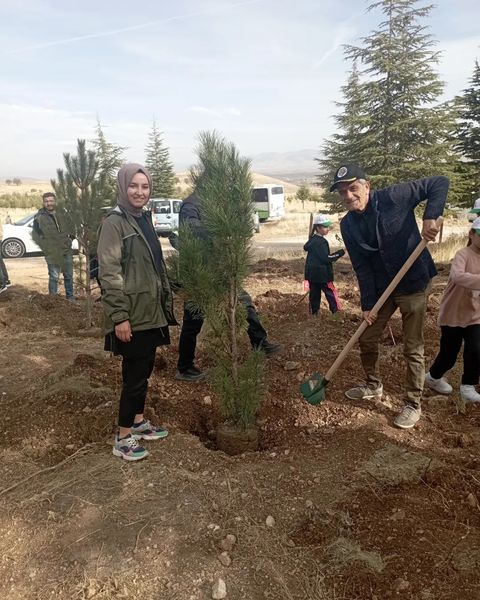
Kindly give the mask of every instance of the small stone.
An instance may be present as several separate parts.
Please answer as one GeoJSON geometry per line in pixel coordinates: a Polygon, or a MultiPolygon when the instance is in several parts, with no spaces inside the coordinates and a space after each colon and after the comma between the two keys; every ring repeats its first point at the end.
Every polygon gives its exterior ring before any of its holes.
{"type": "Polygon", "coordinates": [[[300,363],[299,362],[291,361],[287,361],[284,365],[284,370],[288,371],[292,371],[297,369],[300,367],[300,363]]]}
{"type": "Polygon", "coordinates": [[[368,440],[370,443],[374,443],[375,441],[375,439],[373,438],[368,438],[368,440]]]}
{"type": "Polygon", "coordinates": [[[273,516],[269,515],[269,517],[268,515],[265,522],[267,526],[267,527],[271,527],[271,528],[275,526],[275,520],[273,516]]]}
{"type": "Polygon", "coordinates": [[[232,534],[228,534],[225,538],[220,541],[219,545],[222,550],[226,552],[230,552],[233,548],[235,546],[236,540],[236,536],[232,534]]]}
{"type": "Polygon", "coordinates": [[[469,493],[466,498],[467,502],[471,507],[476,508],[478,504],[476,496],[473,493],[469,493]]]}
{"type": "Polygon", "coordinates": [[[400,592],[405,591],[410,588],[410,584],[407,580],[400,578],[398,578],[394,581],[393,586],[394,588],[397,593],[400,592]]]}
{"type": "Polygon", "coordinates": [[[305,505],[308,508],[313,508],[314,505],[312,501],[310,500],[306,500],[305,505]]]}
{"type": "Polygon", "coordinates": [[[212,400],[211,396],[205,396],[203,399],[203,404],[209,406],[212,404],[212,400]]]}
{"type": "Polygon", "coordinates": [[[406,516],[406,514],[404,510],[402,509],[398,509],[400,510],[395,511],[389,519],[392,520],[401,520],[405,518],[406,516]]]}
{"type": "Polygon", "coordinates": [[[218,557],[218,559],[222,565],[227,567],[231,565],[232,560],[229,555],[226,551],[223,551],[218,557]]]}
{"type": "Polygon", "coordinates": [[[214,584],[212,587],[212,599],[215,600],[223,600],[227,595],[226,583],[223,579],[219,578],[214,584]]]}
{"type": "Polygon", "coordinates": [[[65,446],[65,449],[68,450],[73,450],[75,449],[75,445],[73,444],[69,444],[65,446]]]}

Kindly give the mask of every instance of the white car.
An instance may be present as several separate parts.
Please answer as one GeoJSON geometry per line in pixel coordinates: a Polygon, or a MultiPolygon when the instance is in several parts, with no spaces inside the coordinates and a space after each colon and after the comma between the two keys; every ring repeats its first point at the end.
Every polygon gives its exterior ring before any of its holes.
{"type": "MultiPolygon", "coordinates": [[[[33,222],[36,212],[21,219],[13,224],[3,224],[3,240],[1,246],[1,252],[3,257],[8,258],[19,258],[30,253],[43,253],[36,243],[32,239],[33,222]]],[[[78,251],[78,244],[77,240],[73,240],[72,247],[74,251],[78,251]]]]}

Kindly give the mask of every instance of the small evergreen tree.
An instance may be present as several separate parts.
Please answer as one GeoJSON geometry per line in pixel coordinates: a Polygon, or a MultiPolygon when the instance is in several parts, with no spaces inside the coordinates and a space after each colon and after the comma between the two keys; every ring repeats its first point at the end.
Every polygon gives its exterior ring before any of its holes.
{"type": "Polygon", "coordinates": [[[242,347],[242,339],[246,337],[247,324],[245,307],[239,302],[243,281],[247,274],[250,260],[250,245],[252,233],[251,216],[253,209],[251,195],[252,180],[249,160],[240,157],[234,145],[225,141],[217,132],[200,134],[200,144],[197,150],[199,161],[191,173],[194,189],[199,198],[203,225],[207,234],[203,237],[194,236],[189,227],[182,226],[180,230],[180,277],[188,297],[205,318],[211,330],[209,346],[214,357],[216,366],[212,371],[210,380],[219,397],[222,413],[228,421],[241,431],[253,424],[262,393],[263,373],[263,357],[261,353],[242,347]]]}
{"type": "Polygon", "coordinates": [[[87,150],[85,140],[78,139],[77,144],[77,155],[63,154],[65,169],[57,169],[57,179],[51,181],[59,207],[65,209],[73,225],[73,232],[79,243],[80,252],[84,257],[84,267],[80,261],[81,281],[85,288],[87,299],[87,327],[92,325],[92,308],[89,264],[96,248],[98,229],[101,222],[101,209],[105,204],[105,192],[107,185],[107,178],[105,172],[100,172],[99,163],[93,151],[87,150]]]}
{"type": "Polygon", "coordinates": [[[310,200],[310,191],[307,185],[306,184],[302,184],[298,189],[295,195],[295,196],[302,204],[302,209],[304,209],[305,200],[306,201],[310,200]]]}
{"type": "Polygon", "coordinates": [[[456,98],[458,110],[458,121],[455,133],[457,149],[465,159],[459,166],[458,170],[469,188],[464,194],[462,204],[469,206],[473,200],[480,195],[480,65],[476,59],[473,74],[470,81],[470,87],[464,90],[462,95],[456,98]]]}
{"type": "Polygon", "coordinates": [[[170,160],[168,148],[163,145],[162,134],[158,129],[154,120],[149,137],[149,141],[146,147],[146,152],[145,165],[148,169],[152,177],[153,187],[152,196],[156,197],[165,198],[173,197],[175,189],[175,175],[172,164],[170,160]]]}
{"type": "Polygon", "coordinates": [[[98,120],[95,129],[96,137],[91,141],[98,165],[98,169],[99,173],[103,173],[105,178],[105,201],[106,205],[114,205],[117,193],[116,180],[116,174],[124,162],[124,153],[126,147],[119,146],[108,141],[105,136],[100,120],[98,120]]]}

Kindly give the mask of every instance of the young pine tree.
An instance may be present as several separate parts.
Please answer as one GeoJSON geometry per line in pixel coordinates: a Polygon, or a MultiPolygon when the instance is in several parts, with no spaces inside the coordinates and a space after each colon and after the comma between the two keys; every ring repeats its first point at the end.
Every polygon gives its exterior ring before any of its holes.
{"type": "Polygon", "coordinates": [[[193,187],[200,200],[200,207],[205,236],[195,236],[189,227],[182,226],[180,232],[180,275],[187,297],[204,317],[210,327],[209,346],[216,365],[212,371],[210,380],[219,398],[223,415],[237,430],[245,430],[254,423],[255,415],[261,399],[263,380],[263,358],[260,352],[247,349],[248,345],[243,343],[247,330],[246,310],[239,300],[250,260],[250,245],[252,233],[251,220],[253,209],[251,194],[252,183],[249,160],[240,157],[234,145],[225,141],[217,132],[200,134],[200,143],[197,151],[199,164],[191,172],[193,187]]]}
{"type": "Polygon", "coordinates": [[[57,180],[50,180],[56,195],[58,206],[64,208],[69,217],[73,226],[73,232],[79,243],[80,252],[85,261],[80,261],[80,276],[81,282],[85,289],[87,300],[87,328],[92,325],[92,308],[89,264],[91,258],[95,251],[97,242],[97,233],[101,222],[102,208],[105,204],[105,193],[107,186],[107,180],[105,172],[100,172],[99,164],[94,152],[86,149],[85,140],[78,139],[77,144],[77,155],[63,154],[65,169],[57,169],[57,180]]]}
{"type": "Polygon", "coordinates": [[[152,177],[153,185],[152,197],[168,198],[173,197],[175,191],[176,181],[173,166],[170,160],[168,148],[163,145],[162,134],[158,129],[154,120],[149,136],[149,140],[145,152],[146,152],[145,165],[148,169],[152,177]]]}

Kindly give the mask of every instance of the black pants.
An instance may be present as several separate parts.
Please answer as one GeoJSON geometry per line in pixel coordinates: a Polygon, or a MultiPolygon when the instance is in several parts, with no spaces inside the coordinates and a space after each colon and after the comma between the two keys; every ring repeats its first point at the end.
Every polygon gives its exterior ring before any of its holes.
{"type": "Polygon", "coordinates": [[[480,325],[472,325],[467,327],[454,327],[442,326],[441,331],[440,350],[433,364],[430,369],[430,375],[435,379],[439,379],[449,370],[454,366],[462,345],[462,340],[464,343],[464,349],[463,358],[464,366],[462,378],[462,384],[469,385],[477,385],[479,381],[480,371],[480,325]]]}
{"type": "Polygon", "coordinates": [[[2,257],[0,255],[0,286],[4,286],[9,280],[8,272],[7,271],[6,266],[2,257]]]}
{"type": "Polygon", "coordinates": [[[129,428],[133,425],[135,414],[143,414],[148,385],[148,380],[153,370],[156,351],[156,347],[153,347],[148,353],[141,356],[129,357],[123,357],[122,368],[123,387],[120,398],[119,419],[119,426],[129,428]]]}
{"type": "MultiPolygon", "coordinates": [[[[177,367],[180,372],[184,371],[194,365],[195,354],[197,337],[201,330],[204,320],[201,315],[195,313],[187,302],[184,307],[184,313],[182,327],[179,342],[179,357],[177,367]]],[[[238,299],[244,304],[247,310],[248,334],[253,348],[259,345],[267,338],[267,333],[261,324],[257,313],[250,296],[247,292],[242,291],[238,299]]]]}
{"type": "Polygon", "coordinates": [[[331,312],[334,313],[341,309],[341,307],[336,289],[333,282],[319,283],[309,281],[309,299],[310,313],[315,314],[319,312],[322,290],[327,300],[331,312]]]}

